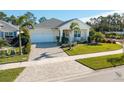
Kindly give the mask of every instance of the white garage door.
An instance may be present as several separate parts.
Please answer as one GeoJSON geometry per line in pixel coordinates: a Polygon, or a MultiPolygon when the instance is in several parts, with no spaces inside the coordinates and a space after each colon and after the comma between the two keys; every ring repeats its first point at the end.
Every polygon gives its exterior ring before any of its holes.
{"type": "Polygon", "coordinates": [[[46,29],[41,29],[43,30],[39,29],[41,30],[36,30],[32,32],[31,33],[31,41],[32,43],[36,43],[49,42],[56,42],[56,37],[53,31],[46,29]]]}

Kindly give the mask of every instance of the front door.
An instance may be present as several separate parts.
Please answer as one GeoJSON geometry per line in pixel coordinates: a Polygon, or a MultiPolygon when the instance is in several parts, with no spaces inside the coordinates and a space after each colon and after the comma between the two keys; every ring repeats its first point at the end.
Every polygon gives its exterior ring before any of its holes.
{"type": "Polygon", "coordinates": [[[81,37],[81,31],[74,31],[74,40],[76,41],[80,41],[81,37]]]}
{"type": "Polygon", "coordinates": [[[69,31],[63,30],[63,36],[67,38],[69,38],[69,31]]]}

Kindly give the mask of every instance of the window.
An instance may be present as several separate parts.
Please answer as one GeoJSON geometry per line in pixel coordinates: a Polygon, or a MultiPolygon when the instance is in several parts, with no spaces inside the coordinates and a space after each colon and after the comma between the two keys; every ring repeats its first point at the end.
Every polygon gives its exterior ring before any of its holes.
{"type": "Polygon", "coordinates": [[[81,32],[79,31],[74,31],[74,37],[81,37],[81,32]]]}
{"type": "Polygon", "coordinates": [[[5,32],[5,36],[13,36],[13,32],[5,32]]]}
{"type": "Polygon", "coordinates": [[[9,32],[9,36],[13,36],[13,33],[11,32],[9,32]]]}
{"type": "Polygon", "coordinates": [[[9,36],[9,32],[5,32],[5,36],[9,36]]]}

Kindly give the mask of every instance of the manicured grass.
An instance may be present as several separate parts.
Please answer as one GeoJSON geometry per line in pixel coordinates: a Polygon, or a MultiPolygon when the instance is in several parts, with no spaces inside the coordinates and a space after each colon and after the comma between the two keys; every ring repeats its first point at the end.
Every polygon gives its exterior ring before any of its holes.
{"type": "Polygon", "coordinates": [[[124,65],[124,59],[119,61],[118,61],[115,59],[120,59],[122,56],[122,54],[115,54],[113,55],[103,56],[99,57],[95,57],[91,58],[81,59],[77,60],[78,62],[82,64],[95,70],[97,70],[111,67],[117,66],[124,65]],[[115,60],[113,61],[114,62],[108,61],[112,59],[113,59],[115,60]]]}
{"type": "Polygon", "coordinates": [[[94,45],[80,44],[79,44],[75,46],[74,46],[72,50],[68,50],[68,48],[63,48],[64,51],[69,55],[78,55],[83,54],[94,53],[99,52],[110,51],[119,49],[123,48],[119,45],[117,44],[113,44],[101,43],[103,44],[94,45]]]}
{"type": "Polygon", "coordinates": [[[0,82],[10,82],[14,81],[17,77],[24,69],[25,68],[17,68],[13,69],[9,69],[5,70],[0,70],[0,82]]]}
{"type": "Polygon", "coordinates": [[[18,55],[9,57],[0,58],[0,64],[8,63],[19,62],[27,61],[28,59],[28,55],[18,55]]]}

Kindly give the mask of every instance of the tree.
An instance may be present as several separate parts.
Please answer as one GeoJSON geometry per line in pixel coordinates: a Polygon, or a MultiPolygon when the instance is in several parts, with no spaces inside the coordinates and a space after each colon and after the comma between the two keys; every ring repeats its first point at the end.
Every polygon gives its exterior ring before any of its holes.
{"type": "Polygon", "coordinates": [[[16,25],[16,20],[17,18],[13,15],[12,14],[9,18],[9,22],[14,25],[16,25]]]}
{"type": "Polygon", "coordinates": [[[104,16],[100,16],[96,18],[91,18],[89,22],[87,22],[90,26],[98,32],[100,32],[104,33],[108,31],[110,32],[115,31],[123,31],[124,25],[124,14],[121,15],[117,13],[114,13],[114,14],[106,16],[102,17],[104,16]]]}
{"type": "Polygon", "coordinates": [[[100,42],[101,40],[105,38],[105,35],[100,32],[96,32],[94,36],[96,42],[100,42]]]}
{"type": "Polygon", "coordinates": [[[97,32],[93,29],[91,29],[89,35],[88,40],[90,44],[92,41],[99,42],[106,37],[105,36],[103,33],[100,32],[97,32]]]}
{"type": "Polygon", "coordinates": [[[4,21],[9,22],[10,21],[10,17],[6,17],[4,20],[4,21]]]}
{"type": "MultiPolygon", "coordinates": [[[[70,26],[70,31],[69,31],[69,35],[71,34],[72,31],[80,31],[80,29],[78,23],[72,22],[70,26]]],[[[69,37],[69,50],[71,50],[72,49],[71,46],[72,46],[72,42],[69,37]]],[[[70,37],[70,36],[69,36],[70,37]]]]}
{"type": "Polygon", "coordinates": [[[90,29],[88,40],[89,44],[90,43],[94,40],[94,35],[95,37],[96,31],[94,29],[90,29]]]}
{"type": "Polygon", "coordinates": [[[3,12],[0,12],[0,20],[6,20],[4,19],[8,16],[3,12]]]}
{"type": "Polygon", "coordinates": [[[32,22],[34,24],[36,24],[36,18],[33,13],[29,12],[28,12],[25,14],[23,15],[27,17],[26,20],[28,23],[29,21],[32,22]]]}
{"type": "Polygon", "coordinates": [[[27,34],[30,28],[28,27],[32,26],[33,29],[33,25],[31,21],[27,21],[27,16],[21,16],[17,18],[16,23],[19,27],[19,45],[20,55],[22,55],[22,47],[21,38],[21,34],[22,32],[27,34]]]}
{"type": "Polygon", "coordinates": [[[41,23],[47,20],[46,17],[42,17],[39,19],[39,23],[41,23]]]}

